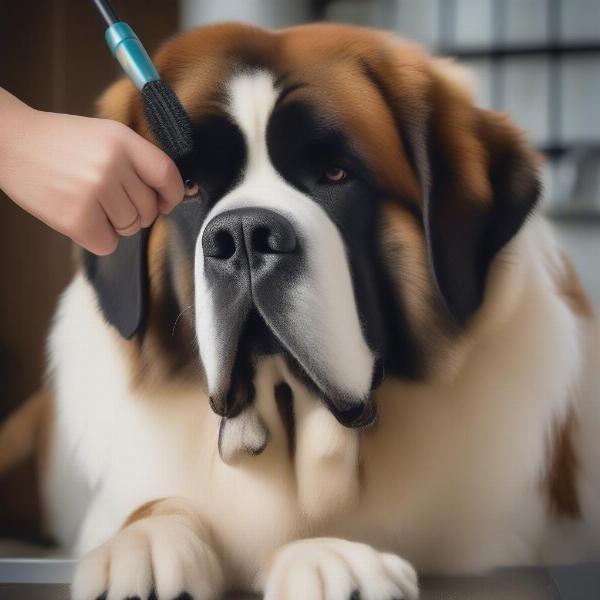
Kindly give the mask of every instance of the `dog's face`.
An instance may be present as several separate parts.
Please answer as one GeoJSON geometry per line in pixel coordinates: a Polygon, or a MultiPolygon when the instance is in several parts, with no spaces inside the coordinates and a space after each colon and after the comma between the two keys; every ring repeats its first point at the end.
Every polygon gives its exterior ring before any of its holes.
{"type": "MultiPolygon", "coordinates": [[[[534,157],[503,117],[475,108],[450,64],[430,59],[415,48],[367,29],[326,25],[300,27],[275,33],[239,25],[221,25],[189,32],[166,45],[157,58],[159,70],[181,99],[195,128],[196,150],[184,166],[193,179],[186,198],[167,219],[161,217],[151,231],[123,240],[114,255],[104,258],[84,256],[84,268],[97,293],[104,316],[127,338],[133,336],[145,383],[201,366],[214,411],[232,418],[252,402],[254,368],[262,355],[282,354],[291,372],[317,393],[344,426],[364,426],[372,422],[376,413],[370,392],[388,375],[416,379],[430,377],[449,348],[465,332],[484,301],[488,271],[495,256],[517,232],[539,196],[534,157]]],[[[103,114],[127,123],[151,139],[138,95],[128,82],[119,82],[108,91],[101,104],[103,114]]]]}

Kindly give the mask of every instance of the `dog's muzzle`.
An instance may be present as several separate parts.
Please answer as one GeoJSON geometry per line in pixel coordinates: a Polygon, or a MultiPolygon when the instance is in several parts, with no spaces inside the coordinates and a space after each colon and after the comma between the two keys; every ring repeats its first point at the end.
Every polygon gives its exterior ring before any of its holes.
{"type": "MultiPolygon", "coordinates": [[[[215,216],[207,225],[202,236],[202,245],[205,263],[205,271],[209,285],[222,291],[224,299],[231,299],[230,307],[221,307],[224,315],[229,315],[229,322],[234,316],[242,322],[236,329],[240,337],[237,341],[237,359],[231,374],[232,380],[226,393],[212,393],[210,399],[212,409],[219,415],[230,417],[236,415],[252,398],[254,392],[252,383],[246,379],[252,376],[253,366],[248,364],[249,356],[243,356],[255,349],[255,340],[247,339],[257,333],[256,316],[249,319],[254,325],[249,332],[248,319],[256,302],[256,290],[267,289],[271,286],[285,285],[294,272],[298,270],[301,254],[298,247],[298,240],[293,226],[285,217],[269,209],[258,207],[231,209],[215,216]]],[[[224,328],[229,330],[229,344],[236,342],[234,333],[227,324],[224,328]]]]}
{"type": "MultiPolygon", "coordinates": [[[[326,263],[320,268],[308,250],[306,237],[311,232],[301,231],[282,213],[264,207],[244,206],[223,211],[208,221],[201,235],[202,263],[200,278],[200,308],[197,312],[200,323],[213,323],[199,332],[199,340],[208,377],[210,403],[213,411],[223,417],[234,418],[253,402],[255,393],[253,382],[257,357],[283,353],[294,373],[299,374],[318,391],[318,395],[342,424],[353,428],[370,424],[375,419],[375,407],[369,396],[369,379],[365,381],[361,392],[354,394],[336,385],[341,379],[331,383],[328,378],[332,362],[350,348],[342,345],[328,345],[327,328],[337,317],[331,298],[319,293],[328,278],[334,276],[333,268],[347,269],[342,251],[334,263],[326,253],[319,258],[326,263]],[[211,319],[207,320],[206,305],[209,300],[211,319]],[[331,276],[327,271],[328,260],[332,261],[331,276]]],[[[345,324],[338,319],[336,333],[348,344],[356,343],[344,330],[345,324]]],[[[344,362],[349,379],[360,363],[351,356],[344,362]]],[[[368,364],[362,366],[370,379],[373,369],[371,356],[367,353],[368,364]]],[[[352,290],[346,281],[346,288],[340,290],[340,299],[351,297],[352,290]]],[[[349,317],[347,329],[361,331],[349,317]]],[[[355,309],[347,312],[356,321],[355,309]]]]}

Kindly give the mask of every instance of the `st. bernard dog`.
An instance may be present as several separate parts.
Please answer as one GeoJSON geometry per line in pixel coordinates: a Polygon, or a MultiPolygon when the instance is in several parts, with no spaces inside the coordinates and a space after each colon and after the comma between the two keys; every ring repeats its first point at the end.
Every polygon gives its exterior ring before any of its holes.
{"type": "MultiPolygon", "coordinates": [[[[574,272],[536,208],[540,197],[539,158],[505,116],[475,107],[461,70],[387,34],[358,27],[316,24],[274,32],[234,23],[191,30],[167,43],[157,55],[158,69],[180,97],[193,123],[197,150],[185,167],[194,174],[185,200],[167,217],[160,217],[150,229],[124,239],[109,258],[83,254],[76,275],[62,296],[50,334],[48,387],[3,427],[5,463],[25,454],[36,431],[45,430],[44,499],[49,530],[58,542],[82,557],[73,584],[74,599],[176,598],[215,599],[229,588],[257,590],[270,600],[387,600],[418,597],[417,573],[473,572],[498,566],[600,559],[600,355],[598,327],[574,272]]],[[[151,139],[138,92],[124,79],[111,86],[100,101],[100,115],[126,124],[151,139]]]]}

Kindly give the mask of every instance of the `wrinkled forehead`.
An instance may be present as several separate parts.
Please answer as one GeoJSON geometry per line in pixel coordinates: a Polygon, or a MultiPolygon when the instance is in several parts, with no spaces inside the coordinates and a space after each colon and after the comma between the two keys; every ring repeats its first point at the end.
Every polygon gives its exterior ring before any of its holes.
{"type": "Polygon", "coordinates": [[[168,61],[175,76],[174,86],[193,122],[201,122],[211,115],[224,115],[233,120],[245,134],[247,144],[252,138],[247,137],[251,130],[265,133],[269,120],[277,110],[290,104],[301,105],[314,117],[314,121],[343,132],[356,151],[370,167],[383,187],[395,190],[408,197],[417,198],[419,194],[417,180],[408,160],[394,115],[385,97],[366,64],[358,56],[332,52],[307,43],[270,44],[249,42],[235,47],[226,44],[219,52],[218,44],[208,54],[198,51],[182,60],[175,53],[168,61]]]}

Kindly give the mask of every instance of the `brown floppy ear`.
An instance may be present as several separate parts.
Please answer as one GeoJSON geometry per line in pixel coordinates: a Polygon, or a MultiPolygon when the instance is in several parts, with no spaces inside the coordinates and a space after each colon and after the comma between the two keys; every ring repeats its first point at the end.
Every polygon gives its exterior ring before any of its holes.
{"type": "Polygon", "coordinates": [[[540,193],[537,155],[524,141],[521,134],[504,115],[476,108],[461,82],[450,79],[447,74],[448,69],[456,68],[442,60],[434,71],[432,84],[428,94],[430,105],[418,128],[408,125],[406,138],[421,182],[424,224],[430,265],[440,298],[453,320],[463,325],[483,303],[486,279],[490,264],[499,251],[513,238],[537,203],[540,193]]]}
{"type": "MultiPolygon", "coordinates": [[[[128,237],[120,237],[117,249],[109,256],[97,256],[84,249],[82,263],[85,275],[95,291],[100,308],[106,320],[119,331],[124,338],[128,339],[143,331],[147,315],[148,271],[147,247],[150,228],[128,237]]],[[[136,124],[134,105],[137,93],[133,85],[127,80],[119,80],[107,89],[98,102],[98,113],[100,117],[116,120],[135,128],[136,124]]]]}

